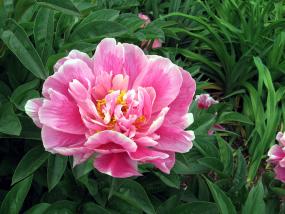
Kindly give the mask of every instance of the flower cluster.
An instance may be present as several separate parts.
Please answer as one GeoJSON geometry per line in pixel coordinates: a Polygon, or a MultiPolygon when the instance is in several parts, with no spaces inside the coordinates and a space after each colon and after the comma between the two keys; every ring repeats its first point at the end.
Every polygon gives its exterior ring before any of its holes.
{"type": "MultiPolygon", "coordinates": [[[[151,23],[151,22],[150,18],[146,15],[142,13],[139,13],[138,16],[140,19],[144,21],[144,23],[141,27],[141,28],[145,28],[147,25],[151,23]]],[[[153,41],[151,48],[153,49],[160,48],[162,46],[162,42],[157,38],[153,41]]],[[[151,43],[150,39],[149,41],[146,40],[141,43],[141,47],[145,49],[149,49],[151,44],[151,43]]]]}
{"type": "Polygon", "coordinates": [[[38,98],[28,101],[25,107],[26,112],[41,129],[43,145],[47,151],[73,157],[74,165],[79,164],[94,156],[94,167],[101,172],[116,177],[126,177],[140,175],[137,164],[150,163],[165,173],[169,173],[175,162],[175,152],[184,153],[191,149],[194,132],[185,130],[193,121],[193,115],[187,112],[194,96],[196,85],[190,74],[167,59],[159,56],[147,56],[137,45],[116,43],[114,39],[107,38],[102,40],[98,45],[94,55],[91,59],[87,54],[74,50],[70,52],[68,56],[58,61],[54,67],[54,74],[44,81],[42,93],[44,98],[38,98]]]}
{"type": "Polygon", "coordinates": [[[276,175],[276,179],[277,179],[285,183],[285,133],[279,132],[276,137],[276,139],[279,143],[279,145],[273,145],[270,149],[268,153],[269,159],[267,160],[275,166],[274,170],[276,175]]]}

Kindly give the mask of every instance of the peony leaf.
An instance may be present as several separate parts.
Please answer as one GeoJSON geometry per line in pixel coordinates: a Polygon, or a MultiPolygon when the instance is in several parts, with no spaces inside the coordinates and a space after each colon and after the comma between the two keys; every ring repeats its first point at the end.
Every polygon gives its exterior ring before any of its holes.
{"type": "Polygon", "coordinates": [[[50,191],[57,185],[64,173],[66,168],[67,164],[68,157],[64,156],[56,155],[51,155],[48,160],[47,175],[47,182],[49,191],[50,191]]]}
{"type": "Polygon", "coordinates": [[[25,214],[34,214],[43,213],[47,210],[50,205],[49,203],[40,203],[35,205],[25,212],[25,214]]]}
{"type": "Polygon", "coordinates": [[[79,11],[72,2],[73,1],[67,0],[62,1],[56,0],[37,0],[37,3],[43,6],[45,6],[59,11],[63,13],[70,14],[68,15],[73,15],[77,16],[81,14],[80,13],[79,11]]]}
{"type": "Polygon", "coordinates": [[[20,135],[22,128],[21,124],[18,118],[13,109],[13,107],[10,103],[6,103],[0,106],[0,133],[2,133],[12,135],[20,135]]]}
{"type": "Polygon", "coordinates": [[[235,208],[230,198],[215,184],[210,181],[211,180],[206,179],[206,181],[209,187],[213,197],[218,206],[219,210],[221,214],[227,214],[232,213],[230,214],[235,214],[236,212],[235,208]]]}
{"type": "Polygon", "coordinates": [[[209,214],[218,214],[219,212],[217,207],[215,203],[209,202],[199,201],[195,201],[197,202],[194,202],[183,204],[179,206],[175,209],[174,209],[172,213],[186,214],[190,213],[209,214]]]}
{"type": "Polygon", "coordinates": [[[114,191],[113,195],[127,202],[133,206],[142,210],[146,213],[149,214],[154,214],[155,212],[154,208],[146,193],[144,189],[140,184],[135,181],[127,179],[126,179],[124,180],[123,180],[118,184],[117,191],[114,191]]]}
{"type": "Polygon", "coordinates": [[[20,182],[15,185],[6,195],[3,201],[0,209],[0,213],[7,213],[15,214],[19,213],[20,210],[27,195],[32,183],[33,177],[34,176],[29,176],[20,182]]]}
{"type": "Polygon", "coordinates": [[[28,151],[21,160],[16,169],[12,178],[12,185],[22,180],[30,175],[36,171],[48,158],[50,154],[49,153],[44,151],[42,147],[43,146],[38,146],[28,151]]]}
{"type": "Polygon", "coordinates": [[[45,79],[47,76],[47,71],[44,66],[42,61],[32,44],[23,28],[19,25],[13,19],[9,19],[7,22],[7,26],[6,28],[1,35],[1,38],[3,41],[7,46],[17,57],[25,67],[29,70],[37,77],[41,79],[45,79]]]}
{"type": "Polygon", "coordinates": [[[251,189],[249,193],[246,201],[244,207],[243,205],[242,214],[250,214],[252,213],[265,214],[265,204],[263,199],[264,197],[264,191],[263,186],[261,181],[259,181],[257,185],[251,189]]]}
{"type": "Polygon", "coordinates": [[[54,26],[54,11],[50,9],[44,8],[40,8],[37,14],[34,25],[34,36],[35,40],[36,48],[43,62],[46,63],[49,56],[52,54],[53,50],[53,46],[54,26]]]}

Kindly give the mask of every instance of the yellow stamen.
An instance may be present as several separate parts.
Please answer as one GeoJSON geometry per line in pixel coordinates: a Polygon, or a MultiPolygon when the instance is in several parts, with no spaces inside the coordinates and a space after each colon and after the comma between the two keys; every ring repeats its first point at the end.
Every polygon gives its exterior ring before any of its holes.
{"type": "Polygon", "coordinates": [[[124,102],[124,97],[126,93],[124,90],[121,90],[119,96],[118,95],[116,103],[119,104],[123,105],[124,107],[126,104],[125,100],[124,102]]]}

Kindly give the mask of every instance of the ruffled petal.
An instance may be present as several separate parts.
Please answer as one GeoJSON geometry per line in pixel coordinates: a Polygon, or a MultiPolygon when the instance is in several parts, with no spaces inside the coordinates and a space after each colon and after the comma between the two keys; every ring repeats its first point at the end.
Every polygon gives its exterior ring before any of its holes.
{"type": "Polygon", "coordinates": [[[84,134],[87,130],[82,121],[80,113],[78,108],[75,103],[72,102],[63,95],[51,89],[49,93],[51,100],[45,99],[43,104],[39,111],[39,116],[41,123],[54,129],[60,131],[72,134],[84,134]]]}
{"type": "Polygon", "coordinates": [[[129,152],[129,155],[132,160],[142,161],[158,159],[165,159],[169,157],[169,155],[165,153],[151,149],[141,146],[139,146],[135,152],[129,152]]]}
{"type": "Polygon", "coordinates": [[[93,152],[90,152],[86,151],[86,152],[75,154],[73,154],[73,167],[74,167],[80,164],[85,162],[87,160],[92,156],[93,152]]]}
{"type": "Polygon", "coordinates": [[[125,74],[129,76],[129,88],[132,88],[134,82],[136,78],[143,70],[147,64],[147,58],[144,53],[139,47],[135,45],[123,43],[124,51],[124,57],[125,59],[123,67],[124,73],[125,74]]]}
{"type": "Polygon", "coordinates": [[[56,73],[59,69],[64,63],[66,61],[69,59],[79,59],[86,63],[92,71],[93,69],[93,62],[91,58],[85,53],[81,52],[77,50],[71,50],[68,55],[68,56],[65,57],[57,61],[55,65],[54,66],[54,70],[56,73]]]}
{"type": "Polygon", "coordinates": [[[42,132],[41,132],[43,144],[46,150],[52,153],[56,153],[67,156],[86,152],[88,150],[83,146],[86,139],[87,138],[83,135],[78,135],[61,132],[43,125],[42,132]]]}
{"type": "Polygon", "coordinates": [[[175,153],[173,152],[168,152],[169,157],[165,159],[156,159],[145,161],[148,163],[152,163],[155,167],[159,169],[163,172],[169,174],[171,169],[172,169],[175,163],[175,153]]]}
{"type": "Polygon", "coordinates": [[[44,97],[49,98],[49,90],[52,89],[68,97],[69,98],[70,96],[68,92],[69,84],[71,82],[75,79],[80,82],[87,88],[94,84],[95,78],[92,71],[88,66],[86,63],[79,59],[68,59],[70,60],[66,60],[62,66],[60,66],[59,70],[51,76],[47,78],[43,85],[43,89],[42,94],[43,92],[44,97]]]}
{"type": "Polygon", "coordinates": [[[132,152],[136,151],[137,147],[136,143],[132,140],[123,134],[115,131],[110,130],[106,130],[101,132],[100,132],[93,135],[89,137],[85,145],[88,149],[95,151],[99,153],[107,154],[110,153],[127,152],[132,152]]]}
{"type": "Polygon", "coordinates": [[[168,127],[162,127],[156,132],[159,136],[160,134],[160,139],[158,139],[158,144],[154,147],[161,150],[183,153],[187,152],[191,149],[193,145],[192,142],[195,138],[193,131],[190,131],[178,130],[174,128],[168,127]]]}
{"type": "Polygon", "coordinates": [[[43,98],[36,98],[28,101],[27,102],[25,106],[25,111],[28,116],[31,117],[31,118],[36,125],[37,127],[42,128],[42,125],[39,118],[39,110],[43,104],[43,98]]]}
{"type": "Polygon", "coordinates": [[[168,112],[169,111],[169,107],[164,107],[156,117],[151,123],[150,127],[148,129],[145,134],[146,136],[151,134],[153,133],[161,127],[164,121],[164,119],[168,112]]]}
{"type": "Polygon", "coordinates": [[[119,43],[117,44],[116,45],[116,40],[112,38],[104,38],[98,45],[95,52],[94,57],[94,69],[96,73],[96,75],[100,74],[101,71],[108,72],[115,74],[119,74],[122,73],[123,69],[124,59],[124,50],[123,45],[119,43]]]}
{"type": "Polygon", "coordinates": [[[153,87],[156,94],[156,98],[153,105],[153,113],[158,111],[167,106],[175,100],[179,93],[183,80],[182,75],[180,71],[178,66],[175,65],[168,59],[156,56],[150,56],[148,64],[144,72],[140,73],[136,79],[134,83],[134,88],[141,86],[146,87],[153,87]]]}
{"type": "Polygon", "coordinates": [[[189,116],[188,119],[186,115],[188,112],[189,108],[191,104],[192,103],[196,88],[196,84],[194,80],[188,72],[182,69],[180,69],[183,78],[183,82],[178,95],[174,101],[169,105],[170,109],[166,117],[167,121],[168,119],[172,125],[175,124],[175,125],[180,127],[183,129],[187,127],[187,122],[189,122],[189,116]]]}
{"type": "Polygon", "coordinates": [[[116,153],[114,154],[108,154],[98,155],[95,160],[94,162],[94,166],[97,170],[101,172],[109,175],[113,177],[121,178],[125,178],[133,176],[138,176],[142,175],[138,172],[137,167],[137,162],[130,159],[128,155],[125,153],[116,153]]]}

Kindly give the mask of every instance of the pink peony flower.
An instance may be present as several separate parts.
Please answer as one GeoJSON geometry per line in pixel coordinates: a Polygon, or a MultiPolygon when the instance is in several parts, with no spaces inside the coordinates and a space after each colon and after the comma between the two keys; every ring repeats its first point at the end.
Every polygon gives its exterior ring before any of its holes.
{"type": "Polygon", "coordinates": [[[201,109],[207,109],[214,104],[220,103],[214,99],[208,94],[200,94],[202,95],[197,95],[195,100],[197,100],[198,108],[201,109]]]}
{"type": "MultiPolygon", "coordinates": [[[[142,13],[140,13],[139,12],[138,17],[142,20],[146,22],[141,26],[141,28],[145,28],[150,22],[151,24],[151,22],[150,18],[146,15],[142,13]]],[[[154,40],[151,47],[152,49],[156,49],[161,47],[162,46],[162,42],[158,39],[154,39],[154,40]]],[[[151,42],[150,40],[144,40],[146,41],[142,41],[141,46],[141,47],[145,49],[145,50],[150,48],[151,42]]]]}
{"type": "Polygon", "coordinates": [[[28,101],[25,107],[26,112],[41,129],[42,140],[45,148],[49,152],[74,157],[74,166],[85,161],[95,154],[94,167],[101,172],[116,177],[127,177],[140,175],[137,168],[138,164],[150,163],[165,173],[169,173],[174,164],[176,152],[183,153],[187,152],[191,149],[194,132],[183,130],[193,122],[193,117],[188,111],[194,95],[196,85],[190,74],[181,68],[175,65],[168,59],[157,56],[146,56],[140,48],[131,44],[116,44],[116,40],[107,38],[102,40],[98,45],[94,55],[91,59],[87,54],[74,50],[70,52],[68,56],[58,61],[54,67],[55,73],[44,81],[42,93],[43,97],[28,101]]]}
{"type": "Polygon", "coordinates": [[[268,152],[269,159],[267,160],[271,163],[276,166],[275,167],[274,170],[276,175],[276,179],[277,179],[285,183],[285,133],[279,132],[276,137],[276,139],[279,143],[279,145],[273,145],[268,152]]]}

